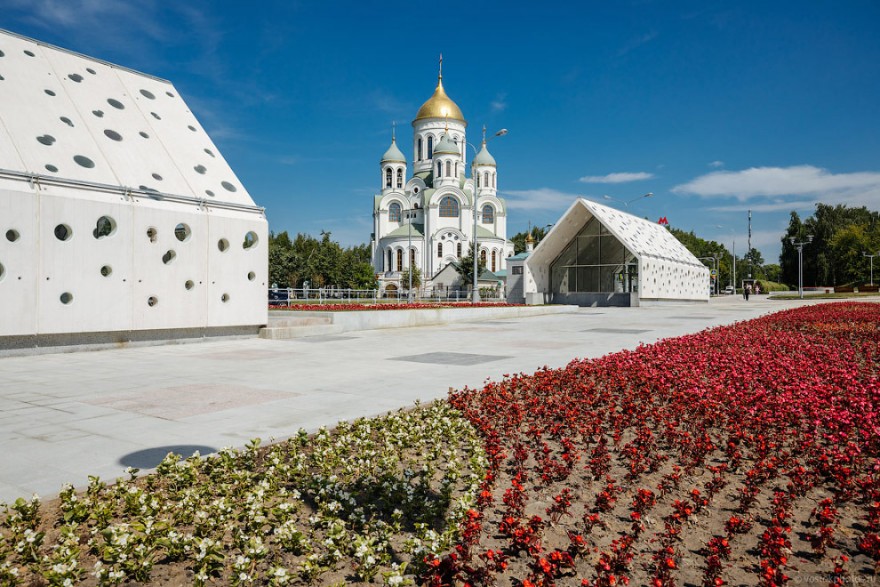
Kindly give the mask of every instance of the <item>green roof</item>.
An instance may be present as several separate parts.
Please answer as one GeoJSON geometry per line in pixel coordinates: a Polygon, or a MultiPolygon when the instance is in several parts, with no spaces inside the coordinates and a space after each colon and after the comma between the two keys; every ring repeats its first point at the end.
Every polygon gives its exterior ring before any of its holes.
{"type": "Polygon", "coordinates": [[[396,142],[393,138],[391,145],[382,158],[381,162],[401,162],[405,163],[406,159],[405,157],[396,145],[396,142]]]}
{"type": "Polygon", "coordinates": [[[383,238],[407,237],[411,234],[412,237],[423,237],[424,225],[416,223],[410,224],[403,224],[393,231],[385,235],[383,238]],[[410,225],[413,228],[410,234],[410,225]]]}
{"type": "Polygon", "coordinates": [[[474,159],[474,165],[481,166],[496,166],[496,162],[492,155],[488,151],[486,146],[486,142],[484,141],[481,149],[474,159]]]}
{"type": "Polygon", "coordinates": [[[501,237],[495,234],[489,230],[483,227],[478,225],[477,228],[477,238],[493,238],[500,239],[501,237]]]}

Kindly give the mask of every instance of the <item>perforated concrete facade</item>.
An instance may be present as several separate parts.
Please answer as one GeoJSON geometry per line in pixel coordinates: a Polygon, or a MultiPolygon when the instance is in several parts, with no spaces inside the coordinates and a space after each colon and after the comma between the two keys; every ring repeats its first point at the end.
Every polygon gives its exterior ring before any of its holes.
{"type": "Polygon", "coordinates": [[[0,30],[0,315],[0,338],[47,334],[224,328],[266,324],[267,224],[265,217],[171,83],[0,30]]]}
{"type": "Polygon", "coordinates": [[[584,199],[577,199],[565,213],[524,263],[524,295],[527,303],[547,303],[555,300],[551,280],[551,265],[589,221],[594,218],[634,256],[637,278],[631,291],[589,292],[594,295],[581,297],[591,300],[591,305],[637,305],[645,303],[669,301],[707,302],[709,298],[709,269],[695,257],[663,226],[615,209],[584,199]]]}

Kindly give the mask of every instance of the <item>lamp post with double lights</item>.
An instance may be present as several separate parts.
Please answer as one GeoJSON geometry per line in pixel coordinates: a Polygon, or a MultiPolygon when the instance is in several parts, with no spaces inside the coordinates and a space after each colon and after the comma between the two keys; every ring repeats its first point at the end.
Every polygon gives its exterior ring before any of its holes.
{"type": "Polygon", "coordinates": [[[804,296],[803,287],[803,271],[802,254],[804,245],[811,243],[813,238],[813,235],[807,235],[805,241],[799,241],[794,237],[789,238],[790,242],[798,251],[798,280],[799,296],[802,300],[804,296]]]}
{"type": "Polygon", "coordinates": [[[620,203],[627,207],[632,203],[639,200],[646,198],[652,197],[655,195],[651,192],[649,192],[640,196],[627,201],[621,200],[617,198],[612,197],[608,195],[603,195],[603,199],[620,203]]]}
{"type": "Polygon", "coordinates": [[[412,209],[407,209],[406,211],[408,222],[408,282],[407,303],[412,304],[412,283],[413,263],[414,257],[412,249],[412,226],[413,214],[412,209]]]}
{"type": "Polygon", "coordinates": [[[870,264],[870,281],[869,285],[873,287],[873,258],[876,256],[880,256],[880,253],[874,254],[869,254],[863,251],[863,256],[869,258],[870,264]]]}
{"type": "MultiPolygon", "coordinates": [[[[471,166],[472,170],[473,210],[474,223],[473,224],[473,247],[472,252],[474,257],[473,264],[472,303],[477,303],[481,302],[478,285],[478,251],[477,230],[478,210],[477,187],[477,179],[475,166],[475,162],[477,155],[476,147],[471,143],[467,142],[473,151],[474,155],[471,166]]],[[[498,131],[487,141],[484,134],[484,145],[496,137],[507,135],[509,129],[503,128],[498,131]]]]}

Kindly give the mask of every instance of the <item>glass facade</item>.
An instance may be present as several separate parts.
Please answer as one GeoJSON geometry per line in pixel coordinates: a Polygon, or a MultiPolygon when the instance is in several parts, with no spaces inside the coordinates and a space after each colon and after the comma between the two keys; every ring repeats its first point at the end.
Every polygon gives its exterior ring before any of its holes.
{"type": "Polygon", "coordinates": [[[551,265],[551,289],[553,293],[628,293],[638,291],[638,265],[635,256],[595,218],[591,218],[551,265]]]}

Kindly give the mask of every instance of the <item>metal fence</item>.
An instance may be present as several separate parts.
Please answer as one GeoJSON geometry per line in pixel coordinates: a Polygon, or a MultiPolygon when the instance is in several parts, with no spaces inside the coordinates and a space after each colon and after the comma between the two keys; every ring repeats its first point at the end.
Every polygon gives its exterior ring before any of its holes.
{"type": "MultiPolygon", "coordinates": [[[[270,306],[284,306],[300,304],[363,303],[404,303],[410,300],[424,302],[465,302],[470,300],[470,291],[450,288],[441,290],[429,288],[414,289],[410,291],[386,289],[385,291],[374,289],[365,290],[334,288],[268,288],[268,302],[270,306]]],[[[503,295],[494,289],[488,288],[480,290],[481,300],[489,302],[505,301],[503,295]]]]}

